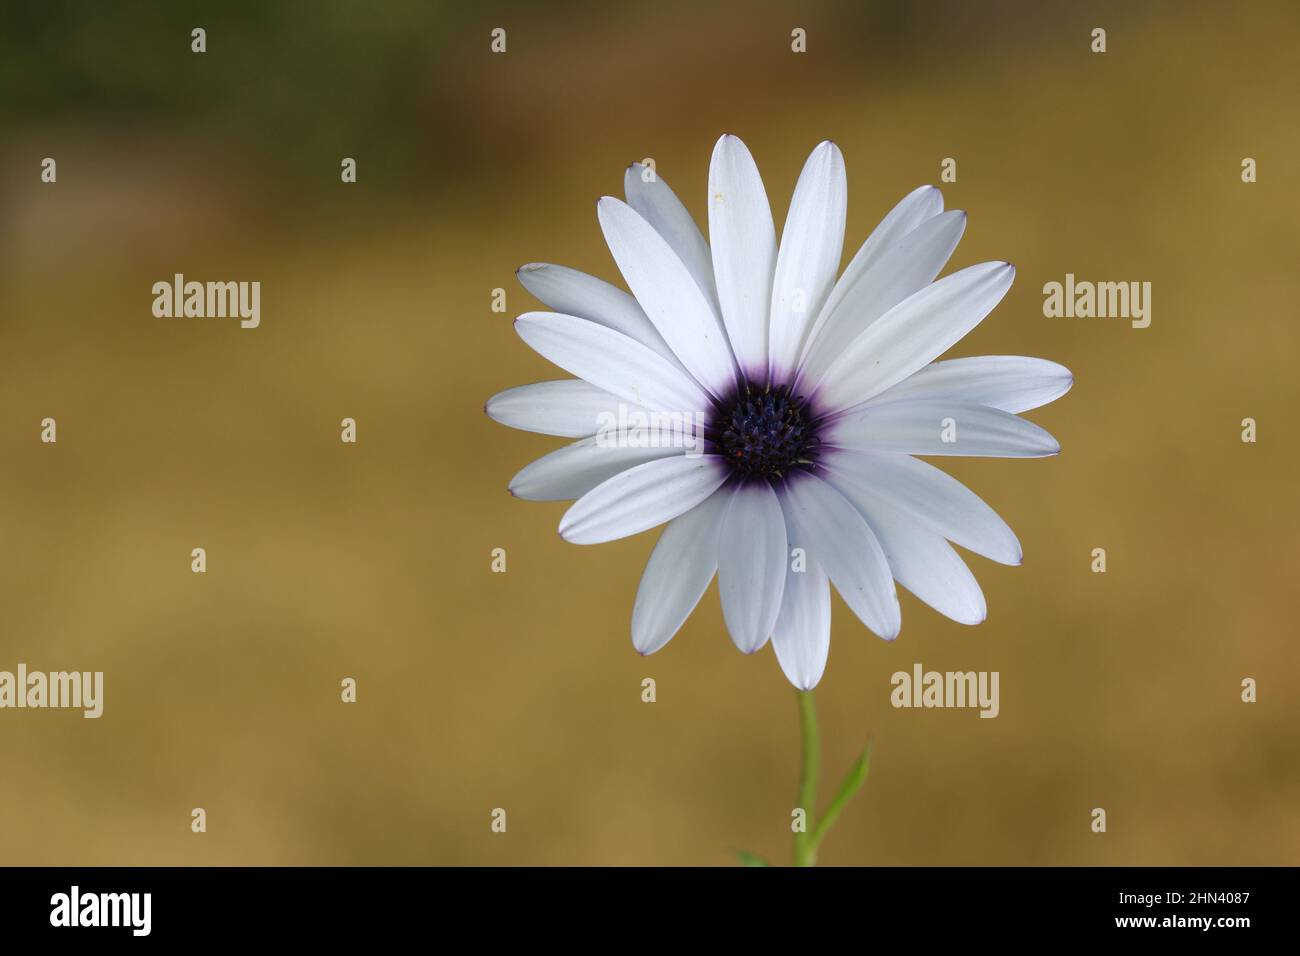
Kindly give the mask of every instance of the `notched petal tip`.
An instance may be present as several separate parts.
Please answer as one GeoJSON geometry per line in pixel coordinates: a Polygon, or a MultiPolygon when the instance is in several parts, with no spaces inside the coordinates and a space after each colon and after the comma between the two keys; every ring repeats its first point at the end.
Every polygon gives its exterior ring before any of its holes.
{"type": "Polygon", "coordinates": [[[635,618],[636,614],[634,609],[634,619],[630,634],[634,651],[641,657],[648,657],[665,647],[668,641],[655,641],[653,633],[643,633],[638,635],[635,618]]]}
{"type": "Polygon", "coordinates": [[[982,593],[981,600],[978,606],[974,609],[974,614],[964,619],[958,618],[952,618],[952,620],[969,627],[975,627],[987,620],[988,614],[987,604],[983,599],[982,593]]]}
{"type": "MultiPolygon", "coordinates": [[[[575,537],[573,523],[570,519],[568,512],[562,517],[557,529],[557,533],[560,538],[567,543],[578,545],[589,545],[597,542],[590,540],[582,540],[581,536],[575,537]]],[[[573,504],[570,508],[572,511],[573,504]]]]}
{"type": "Polygon", "coordinates": [[[605,195],[598,198],[596,202],[596,209],[598,221],[602,230],[606,235],[608,242],[608,230],[620,221],[618,217],[625,211],[640,219],[640,214],[635,212],[630,204],[616,197],[605,195]]]}
{"type": "Polygon", "coordinates": [[[748,151],[743,141],[739,136],[731,133],[724,133],[719,138],[715,144],[714,151],[715,158],[719,151],[725,148],[732,149],[738,147],[743,150],[748,151]]]}

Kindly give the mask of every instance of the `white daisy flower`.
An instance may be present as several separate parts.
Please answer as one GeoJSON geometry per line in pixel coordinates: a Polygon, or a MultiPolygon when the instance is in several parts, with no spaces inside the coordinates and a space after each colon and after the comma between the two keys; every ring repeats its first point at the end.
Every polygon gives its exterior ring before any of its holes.
{"type": "Polygon", "coordinates": [[[987,608],[980,586],[950,542],[1003,564],[1021,563],[1021,545],[1007,524],[967,487],[915,456],[1037,457],[1057,454],[1060,446],[1046,431],[1017,415],[1060,398],[1073,384],[1069,370],[1050,361],[1011,355],[935,361],[990,313],[1011,286],[1015,271],[1009,262],[984,262],[936,280],[963,234],[966,215],[944,209],[939,189],[925,185],[905,197],[869,236],[837,281],[846,215],[846,169],[835,143],[821,142],[803,165],[779,243],[764,186],[749,150],[728,134],[714,148],[708,182],[709,242],[662,178],[635,164],[625,174],[626,202],[604,196],[596,208],[601,229],[631,295],[590,275],[552,264],[529,264],[518,271],[522,284],[553,311],[524,313],[514,326],[529,347],[576,377],[502,391],[487,402],[487,414],[507,426],[579,440],[526,466],[509,485],[514,496],[535,500],[576,499],[559,524],[562,537],[579,545],[610,541],[667,523],[644,571],[632,614],[632,643],[642,655],[658,651],[675,635],[717,573],[725,626],[739,650],[753,654],[770,639],[783,672],[798,689],[810,690],[823,676],[830,640],[830,584],[868,629],[888,641],[901,630],[895,581],[945,616],[968,625],[984,620],[987,608]],[[647,441],[649,415],[692,422],[685,441],[647,441]],[[608,440],[610,422],[625,424],[620,440],[608,440]]]}

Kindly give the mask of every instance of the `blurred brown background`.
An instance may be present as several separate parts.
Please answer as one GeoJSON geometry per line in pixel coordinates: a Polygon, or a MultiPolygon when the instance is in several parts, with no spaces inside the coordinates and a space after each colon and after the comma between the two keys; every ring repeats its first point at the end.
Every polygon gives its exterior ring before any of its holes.
{"type": "Polygon", "coordinates": [[[769,649],[746,659],[726,639],[714,590],[666,650],[643,660],[630,647],[631,604],[654,534],[585,549],[555,535],[565,505],[516,502],[504,490],[516,469],[562,442],[496,427],[481,411],[493,391],[557,374],[513,336],[510,317],[537,306],[512,277],[529,260],[565,263],[618,281],[595,222],[594,199],[621,192],[624,166],[647,156],[701,218],[710,148],[722,131],[742,135],[758,159],[780,224],[804,156],[822,138],[837,140],[849,166],[847,259],[897,198],[959,161],[945,200],[972,216],[951,268],[1004,257],[1020,267],[1010,296],[953,354],[1013,353],[1054,358],[1075,370],[1075,390],[1032,416],[1062,441],[1059,459],[940,461],[995,506],[1019,533],[1027,560],[1013,569],[971,556],[991,617],[968,630],[903,595],[903,634],[893,645],[870,636],[837,600],[830,664],[820,689],[826,792],[869,737],[876,742],[872,776],[821,852],[824,864],[1294,864],[1300,862],[1300,681],[1296,676],[1297,476],[1296,60],[1300,15],[1294,3],[984,4],[591,4],[311,4],[47,4],[5,12],[0,50],[0,528],[0,669],[104,670],[106,715],[96,722],[67,711],[0,711],[0,864],[731,864],[733,847],[787,862],[798,758],[795,700],[769,649]],[[935,670],[1000,670],[1002,715],[891,709],[889,675],[918,661],[935,670]],[[262,281],[262,327],[242,331],[234,320],[153,318],[151,285],[178,271],[193,279],[262,281]],[[1152,281],[1153,322],[1043,318],[1041,286],[1069,272],[1089,281],[1152,281]],[[505,26],[509,52],[491,56],[488,31],[505,26]],[[339,702],[342,677],[358,679],[359,703],[339,702]],[[58,444],[39,443],[43,417],[58,419],[58,444]],[[1239,702],[1244,676],[1259,680],[1259,703],[1239,702]],[[509,315],[489,311],[493,288],[508,289],[509,315]],[[342,417],[358,420],[358,444],[339,442],[342,417]],[[1109,573],[1089,572],[1092,548],[1107,548],[1109,573]],[[489,573],[494,547],[508,549],[508,574],[489,573]],[[508,833],[489,832],[492,808],[508,809],[508,833]],[[356,185],[338,181],[343,156],[358,161],[356,185]],[[1258,444],[1239,441],[1244,416],[1259,421],[1258,444]],[[1094,26],[1108,29],[1108,53],[1089,52],[1094,26]],[[45,156],[58,160],[58,184],[38,181],[45,156]],[[807,29],[808,54],[790,53],[792,28],[807,29]],[[658,680],[658,703],[640,702],[641,678],[658,680]],[[207,29],[207,54],[188,51],[194,26],[207,29]],[[190,833],[190,808],[202,806],[209,832],[190,833]],[[1096,806],[1109,812],[1109,833],[1089,832],[1096,806]],[[190,549],[202,546],[210,570],[191,574],[190,549]],[[1246,156],[1258,159],[1259,183],[1239,179],[1246,156]]]}

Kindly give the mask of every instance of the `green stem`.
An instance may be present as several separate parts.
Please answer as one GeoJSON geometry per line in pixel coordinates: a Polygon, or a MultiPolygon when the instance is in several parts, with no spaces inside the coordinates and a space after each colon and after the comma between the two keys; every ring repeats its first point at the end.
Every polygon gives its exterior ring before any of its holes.
{"type": "Polygon", "coordinates": [[[802,759],[799,792],[799,806],[805,812],[804,831],[794,833],[794,866],[812,866],[815,862],[816,848],[814,815],[820,756],[819,735],[814,697],[811,691],[799,691],[798,698],[801,731],[802,759]]]}

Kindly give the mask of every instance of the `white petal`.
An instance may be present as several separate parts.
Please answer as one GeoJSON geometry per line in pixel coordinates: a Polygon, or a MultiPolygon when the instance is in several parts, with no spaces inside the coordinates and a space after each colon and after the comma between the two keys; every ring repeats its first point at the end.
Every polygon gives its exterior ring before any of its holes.
{"type": "Polygon", "coordinates": [[[626,292],[598,278],[567,267],[543,263],[530,263],[517,270],[517,277],[529,292],[555,312],[586,319],[621,333],[644,345],[678,367],[682,367],[674,354],[635,299],[626,292]]]}
{"type": "Polygon", "coordinates": [[[651,654],[665,645],[677,632],[695,608],[718,567],[718,538],[722,517],[730,503],[731,495],[720,489],[695,507],[673,519],[665,527],[649,559],[639,585],[632,616],[632,634],[634,647],[642,654],[651,654]]]}
{"type": "Polygon", "coordinates": [[[898,203],[884,218],[859,249],[830,294],[827,303],[827,310],[834,309],[842,297],[857,284],[862,275],[871,270],[878,259],[924,222],[943,212],[944,206],[941,190],[932,186],[921,186],[898,203]]]}
{"type": "Polygon", "coordinates": [[[832,476],[829,481],[856,506],[876,534],[896,580],[928,605],[958,623],[973,625],[982,622],[987,616],[986,604],[978,583],[964,562],[942,536],[926,528],[886,501],[882,497],[859,484],[841,484],[832,476]]]}
{"type": "Polygon", "coordinates": [[[897,452],[912,455],[1003,457],[1042,457],[1059,454],[1060,444],[1040,426],[1011,414],[988,406],[945,400],[902,401],[885,404],[872,404],[851,410],[828,424],[823,431],[823,444],[865,451],[897,452]]]}
{"type": "Polygon", "coordinates": [[[717,489],[728,478],[729,470],[719,456],[698,456],[677,455],[637,466],[612,477],[583,496],[563,516],[559,529],[562,537],[575,544],[594,544],[634,535],[670,520],[699,504],[717,489]]]}
{"type": "Polygon", "coordinates": [[[711,404],[707,395],[693,379],[645,346],[624,335],[585,319],[553,313],[534,312],[522,315],[515,322],[515,330],[526,343],[545,358],[569,372],[628,401],[657,411],[687,414],[704,414],[711,404]]]}
{"type": "Polygon", "coordinates": [[[595,435],[603,415],[617,415],[621,403],[626,410],[642,413],[646,410],[627,404],[616,395],[580,379],[548,381],[511,388],[492,396],[486,404],[485,411],[493,420],[509,427],[542,434],[576,438],[595,435]]]}
{"type": "Polygon", "coordinates": [[[768,317],[777,251],[775,229],[765,189],[751,154],[738,137],[724,134],[714,147],[709,174],[709,236],[718,296],[725,327],[741,369],[753,379],[762,379],[768,364],[768,317]]]}
{"type": "Polygon", "coordinates": [[[830,471],[837,486],[855,488],[880,497],[954,543],[1002,564],[1019,565],[1022,560],[1022,549],[1013,531],[984,501],[958,481],[928,463],[900,454],[832,451],[823,456],[822,463],[830,471]]]}
{"type": "Polygon", "coordinates": [[[846,603],[868,628],[884,639],[893,640],[901,628],[899,605],[888,563],[874,534],[856,508],[838,491],[825,481],[812,475],[790,475],[782,501],[787,517],[797,534],[789,542],[790,547],[800,547],[823,567],[846,603]]]}
{"type": "Polygon", "coordinates": [[[774,273],[771,300],[769,340],[769,367],[774,380],[787,380],[793,374],[805,337],[834,283],[842,254],[847,198],[847,188],[843,158],[837,146],[829,141],[818,144],[805,163],[794,192],[782,235],[774,273]]]}
{"type": "Polygon", "coordinates": [[[724,619],[733,641],[742,652],[748,654],[759,650],[770,637],[780,609],[786,566],[786,527],[781,507],[773,488],[765,481],[753,481],[737,487],[723,521],[718,550],[718,581],[724,619]]]}
{"type": "Polygon", "coordinates": [[[1064,395],[1074,383],[1072,373],[1062,365],[1043,359],[1018,356],[976,356],[932,363],[872,399],[871,404],[916,399],[926,400],[940,399],[982,404],[1012,413],[1019,413],[1045,405],[1064,395]]]}
{"type": "Polygon", "coordinates": [[[836,311],[846,295],[857,287],[862,277],[873,269],[878,260],[924,222],[943,212],[943,199],[940,190],[932,186],[921,186],[898,203],[884,218],[861,246],[832,289],[820,313],[805,339],[804,354],[811,345],[827,316],[836,311]]]}
{"type": "Polygon", "coordinates": [[[657,172],[638,163],[631,165],[625,174],[625,193],[628,204],[660,234],[683,262],[710,303],[717,309],[717,296],[710,249],[700,229],[686,208],[657,172]]]}
{"type": "Polygon", "coordinates": [[[684,453],[682,448],[637,448],[599,445],[597,437],[589,437],[550,453],[524,467],[510,482],[509,490],[512,495],[528,500],[544,501],[577,499],[613,476],[646,462],[684,453]]]}
{"type": "MultiPolygon", "coordinates": [[[[817,561],[807,558],[802,570],[794,570],[793,562],[787,558],[785,584],[780,612],[772,634],[772,644],[782,670],[793,685],[802,690],[812,690],[819,682],[825,669],[830,643],[831,617],[830,588],[826,572],[817,561]]],[[[792,538],[794,533],[788,524],[786,533],[792,538]]]]}
{"type": "Polygon", "coordinates": [[[1010,263],[992,262],[969,267],[935,282],[900,303],[858,335],[837,358],[817,385],[822,403],[832,409],[847,408],[871,398],[910,375],[947,350],[984,319],[1010,288],[1016,270],[1010,263]]]}
{"type": "Polygon", "coordinates": [[[830,365],[856,336],[891,309],[932,282],[947,262],[962,237],[966,223],[966,213],[954,210],[931,217],[878,256],[870,266],[858,274],[854,284],[845,289],[835,305],[822,312],[809,338],[799,372],[810,381],[818,381],[830,365]]]}
{"type": "Polygon", "coordinates": [[[660,234],[627,204],[611,197],[603,197],[597,204],[598,218],[609,248],[627,284],[643,310],[675,355],[699,382],[716,395],[724,393],[735,383],[734,362],[726,337],[712,306],[683,262],[660,234]]]}

